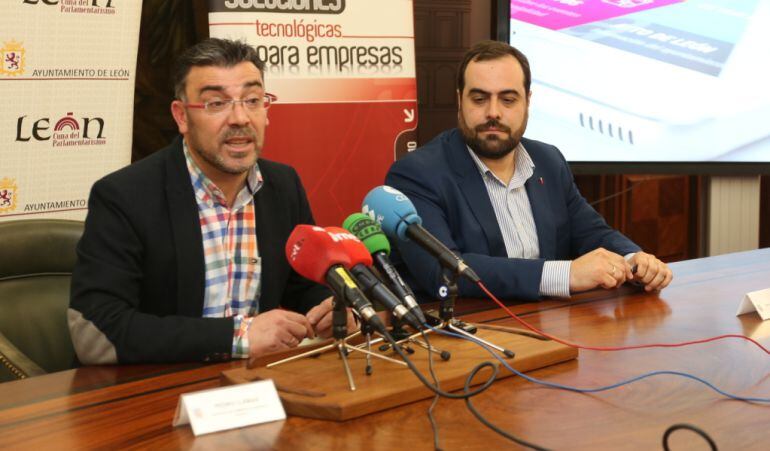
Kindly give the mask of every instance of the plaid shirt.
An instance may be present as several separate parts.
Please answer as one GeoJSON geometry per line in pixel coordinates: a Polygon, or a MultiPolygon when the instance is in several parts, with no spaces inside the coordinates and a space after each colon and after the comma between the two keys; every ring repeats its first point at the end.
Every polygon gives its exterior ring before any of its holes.
{"type": "Polygon", "coordinates": [[[234,317],[234,326],[232,358],[247,358],[249,348],[247,332],[253,318],[257,314],[259,305],[261,266],[257,243],[255,222],[254,195],[262,186],[263,180],[257,164],[250,170],[244,187],[235,198],[232,207],[228,207],[224,194],[201,170],[192,158],[185,141],[184,152],[199,212],[205,263],[205,288],[203,317],[234,317]]]}

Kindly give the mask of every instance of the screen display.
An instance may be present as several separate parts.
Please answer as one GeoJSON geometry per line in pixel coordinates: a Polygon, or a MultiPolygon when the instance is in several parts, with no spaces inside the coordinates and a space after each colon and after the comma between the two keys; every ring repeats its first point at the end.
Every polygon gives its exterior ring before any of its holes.
{"type": "Polygon", "coordinates": [[[770,162],[770,0],[510,0],[510,43],[529,57],[532,73],[532,96],[527,137],[555,144],[570,162],[770,162]]]}

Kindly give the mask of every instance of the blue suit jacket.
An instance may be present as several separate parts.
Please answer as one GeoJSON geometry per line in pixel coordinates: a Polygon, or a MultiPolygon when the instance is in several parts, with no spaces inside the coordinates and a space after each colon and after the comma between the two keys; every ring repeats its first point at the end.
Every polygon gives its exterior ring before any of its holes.
{"type": "MultiPolygon", "coordinates": [[[[522,143],[533,160],[534,172],[525,185],[531,206],[539,240],[540,259],[522,259],[508,258],[500,229],[480,172],[471,157],[459,130],[453,129],[439,135],[427,144],[393,164],[386,177],[386,183],[405,193],[414,204],[423,221],[423,226],[451,249],[459,254],[478,274],[486,286],[499,298],[537,299],[545,260],[569,260],[601,247],[623,255],[641,250],[637,245],[610,227],[579,193],[566,160],[555,146],[522,138],[522,143]]],[[[398,242],[398,249],[409,271],[420,287],[434,297],[441,283],[441,269],[437,261],[413,242],[398,242]]],[[[460,281],[461,296],[484,296],[479,288],[465,281],[460,281]]]]}

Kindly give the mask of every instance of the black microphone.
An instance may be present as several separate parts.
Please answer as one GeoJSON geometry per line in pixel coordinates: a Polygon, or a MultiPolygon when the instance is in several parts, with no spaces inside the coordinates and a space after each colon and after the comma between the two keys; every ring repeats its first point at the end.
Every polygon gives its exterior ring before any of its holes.
{"type": "Polygon", "coordinates": [[[357,237],[364,245],[372,256],[376,266],[387,279],[391,288],[395,294],[406,306],[421,324],[426,324],[426,319],[411,289],[403,280],[389,258],[390,248],[389,242],[379,225],[367,215],[360,213],[356,213],[349,216],[342,226],[357,237]]]}
{"type": "Polygon", "coordinates": [[[355,282],[352,275],[340,264],[329,269],[326,278],[326,283],[338,297],[350,303],[353,308],[358,311],[363,320],[371,326],[378,332],[384,335],[387,334],[387,330],[383,322],[376,314],[374,309],[361,288],[355,282]]]}
{"type": "Polygon", "coordinates": [[[398,318],[404,321],[416,330],[420,330],[424,327],[418,318],[401,303],[400,299],[375,276],[369,268],[372,263],[372,257],[364,244],[346,230],[336,227],[328,227],[324,229],[332,236],[339,240],[347,251],[351,264],[349,270],[365,293],[388,309],[398,318]]]}

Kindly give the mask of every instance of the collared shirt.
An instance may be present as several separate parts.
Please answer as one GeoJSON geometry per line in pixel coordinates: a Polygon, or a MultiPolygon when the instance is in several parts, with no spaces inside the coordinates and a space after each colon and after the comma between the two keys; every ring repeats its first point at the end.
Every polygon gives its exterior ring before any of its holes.
{"type": "MultiPolygon", "coordinates": [[[[536,259],[540,257],[538,236],[531,207],[525,186],[526,181],[533,175],[535,165],[523,145],[520,142],[514,150],[515,166],[514,173],[510,181],[506,183],[499,179],[469,147],[467,149],[481,174],[500,228],[509,258],[517,258],[536,259]]],[[[570,261],[554,260],[544,262],[539,291],[542,296],[569,297],[569,281],[570,261]]]]}
{"type": "Polygon", "coordinates": [[[234,326],[232,358],[248,358],[248,328],[259,309],[259,301],[261,274],[261,262],[258,251],[255,220],[254,195],[264,183],[257,164],[249,170],[245,185],[237,195],[232,206],[228,206],[224,193],[205,175],[192,158],[185,141],[184,152],[198,208],[205,264],[205,284],[203,317],[234,317],[234,326]]]}

